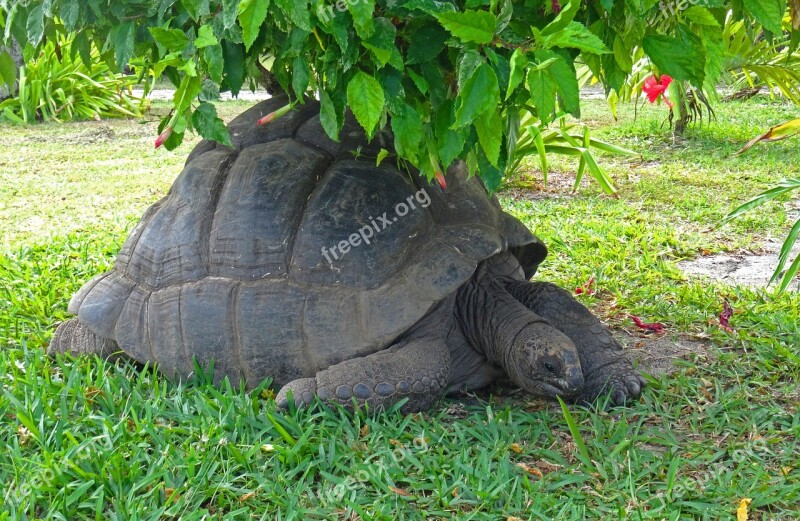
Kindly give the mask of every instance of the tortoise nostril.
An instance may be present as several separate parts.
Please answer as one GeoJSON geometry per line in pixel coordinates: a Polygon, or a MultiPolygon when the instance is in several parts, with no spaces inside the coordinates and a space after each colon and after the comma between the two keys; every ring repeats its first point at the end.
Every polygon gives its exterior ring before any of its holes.
{"type": "Polygon", "coordinates": [[[571,368],[567,373],[567,381],[571,390],[577,390],[584,386],[584,378],[581,370],[576,368],[571,368]]]}

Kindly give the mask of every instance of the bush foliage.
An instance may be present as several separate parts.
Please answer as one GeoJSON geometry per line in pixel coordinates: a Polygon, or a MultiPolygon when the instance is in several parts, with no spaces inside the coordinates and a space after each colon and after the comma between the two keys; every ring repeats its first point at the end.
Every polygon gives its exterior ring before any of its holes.
{"type": "MultiPolygon", "coordinates": [[[[529,112],[546,124],[564,112],[578,117],[580,110],[575,62],[584,62],[608,89],[620,90],[631,70],[633,50],[640,47],[660,72],[699,87],[717,80],[722,72],[722,26],[729,10],[736,19],[755,20],[769,33],[781,33],[787,0],[706,0],[695,2],[668,0],[596,0],[560,2],[556,0],[271,0],[123,0],[105,3],[98,0],[1,1],[0,16],[6,34],[37,47],[63,34],[75,34],[73,54],[88,62],[92,42],[102,49],[102,59],[119,70],[135,57],[144,58],[140,75],[166,75],[177,85],[173,111],[162,123],[169,149],[179,145],[186,130],[194,129],[207,138],[229,143],[226,129],[201,94],[218,89],[236,94],[246,86],[253,86],[270,70],[281,87],[297,100],[312,94],[321,100],[321,121],[330,137],[338,136],[348,106],[369,135],[390,125],[398,154],[431,177],[457,159],[463,159],[494,188],[514,153],[522,113],[529,112]]],[[[797,45],[800,23],[800,0],[790,0],[789,12],[794,16],[791,43],[797,45]]]]}

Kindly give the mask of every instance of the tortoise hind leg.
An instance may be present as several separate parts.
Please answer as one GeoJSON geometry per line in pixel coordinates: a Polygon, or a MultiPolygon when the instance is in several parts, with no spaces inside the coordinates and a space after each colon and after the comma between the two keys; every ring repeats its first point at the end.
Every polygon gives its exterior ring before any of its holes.
{"type": "Polygon", "coordinates": [[[321,400],[340,404],[351,409],[354,403],[359,407],[368,406],[370,410],[385,409],[405,398],[409,398],[401,410],[405,413],[428,409],[446,391],[450,370],[450,355],[444,340],[438,337],[427,337],[423,336],[398,343],[385,350],[362,357],[347,360],[316,373],[315,377],[296,379],[283,386],[276,397],[277,404],[285,409],[288,405],[288,395],[290,391],[297,406],[310,404],[316,396],[321,400]]]}
{"type": "Polygon", "coordinates": [[[96,355],[104,358],[108,358],[120,351],[115,341],[98,336],[77,319],[71,319],[59,325],[47,349],[47,355],[54,356],[59,353],[68,353],[76,356],[85,355],[96,355]]]}
{"type": "Polygon", "coordinates": [[[624,355],[621,345],[592,313],[567,291],[551,283],[510,280],[504,281],[507,289],[518,300],[534,312],[548,321],[572,340],[578,351],[585,381],[584,387],[579,397],[579,401],[592,402],[599,396],[610,392],[613,404],[621,405],[638,396],[645,384],[644,380],[624,355]]]}

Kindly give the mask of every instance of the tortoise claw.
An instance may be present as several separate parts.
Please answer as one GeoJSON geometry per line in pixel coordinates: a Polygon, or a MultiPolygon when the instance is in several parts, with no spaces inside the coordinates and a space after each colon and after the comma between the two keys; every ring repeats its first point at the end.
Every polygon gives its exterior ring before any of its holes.
{"type": "Polygon", "coordinates": [[[605,365],[593,374],[587,376],[585,385],[578,400],[584,403],[593,403],[602,395],[610,394],[610,406],[622,406],[640,396],[646,382],[627,360],[621,359],[611,364],[605,365]]]}
{"type": "Polygon", "coordinates": [[[290,382],[282,387],[275,398],[276,403],[278,407],[285,410],[289,408],[289,393],[292,396],[295,406],[299,407],[311,404],[316,394],[317,388],[316,380],[313,378],[300,378],[290,382]]]}

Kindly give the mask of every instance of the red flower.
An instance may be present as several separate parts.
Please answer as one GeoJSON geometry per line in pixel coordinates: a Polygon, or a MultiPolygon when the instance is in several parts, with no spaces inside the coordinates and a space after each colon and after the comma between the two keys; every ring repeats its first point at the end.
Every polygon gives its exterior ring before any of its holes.
{"type": "MultiPolygon", "coordinates": [[[[653,76],[649,76],[644,82],[642,86],[642,90],[647,96],[649,102],[653,103],[659,99],[666,91],[669,85],[672,81],[671,77],[665,74],[658,80],[653,76]]],[[[673,104],[664,96],[664,100],[671,109],[673,104]]]]}
{"type": "Polygon", "coordinates": [[[562,7],[560,4],[559,0],[551,0],[551,6],[553,13],[558,14],[562,11],[562,7]]]}
{"type": "Polygon", "coordinates": [[[265,125],[282,116],[289,112],[293,108],[293,104],[290,103],[274,111],[259,119],[257,122],[258,125],[265,125]]]}
{"type": "Polygon", "coordinates": [[[448,188],[447,187],[445,178],[442,172],[440,171],[436,171],[435,173],[435,177],[440,186],[444,189],[448,188]]]}
{"type": "Polygon", "coordinates": [[[166,140],[172,135],[173,131],[173,127],[167,126],[163,131],[157,138],[155,142],[155,148],[161,147],[166,140]]]}

